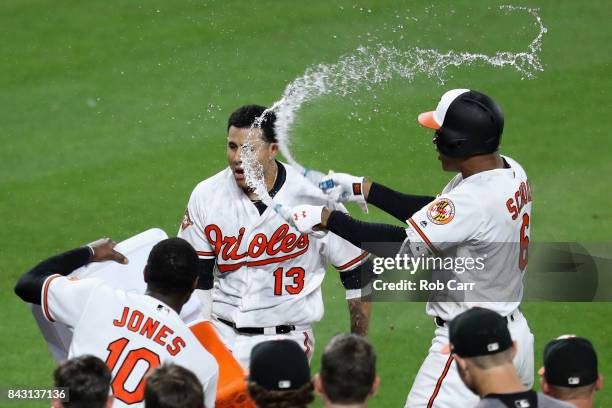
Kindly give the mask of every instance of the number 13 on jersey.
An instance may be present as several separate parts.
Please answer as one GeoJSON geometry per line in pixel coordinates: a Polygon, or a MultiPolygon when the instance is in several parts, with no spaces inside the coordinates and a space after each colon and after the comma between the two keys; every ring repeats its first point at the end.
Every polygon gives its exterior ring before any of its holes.
{"type": "Polygon", "coordinates": [[[305,270],[300,267],[293,267],[285,271],[285,268],[280,267],[273,272],[275,281],[274,290],[274,296],[281,296],[285,293],[292,295],[300,293],[304,287],[304,282],[305,270]],[[285,285],[285,276],[290,283],[285,285]]]}

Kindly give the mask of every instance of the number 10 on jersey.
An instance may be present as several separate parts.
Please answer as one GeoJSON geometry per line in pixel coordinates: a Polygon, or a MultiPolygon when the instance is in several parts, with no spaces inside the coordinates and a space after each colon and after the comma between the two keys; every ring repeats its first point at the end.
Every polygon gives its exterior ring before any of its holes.
{"type": "MultiPolygon", "coordinates": [[[[158,355],[149,349],[143,348],[128,351],[112,381],[112,388],[114,396],[118,399],[127,404],[142,402],[144,398],[145,376],[141,376],[135,389],[129,391],[126,387],[126,383],[136,365],[141,361],[148,365],[147,372],[152,369],[160,365],[160,359],[158,355]]],[[[130,341],[126,338],[119,338],[109,344],[107,348],[109,354],[106,360],[106,364],[109,368],[109,370],[113,371],[118,362],[121,355],[130,341]]]]}

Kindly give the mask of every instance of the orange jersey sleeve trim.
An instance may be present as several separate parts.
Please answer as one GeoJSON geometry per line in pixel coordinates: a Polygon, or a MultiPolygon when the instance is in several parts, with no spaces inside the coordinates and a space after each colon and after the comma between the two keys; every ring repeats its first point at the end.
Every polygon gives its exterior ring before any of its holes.
{"type": "Polygon", "coordinates": [[[56,274],[48,277],[45,281],[43,285],[41,304],[42,304],[42,310],[44,315],[46,319],[53,323],[56,321],[53,318],[50,313],[48,305],[48,292],[51,281],[57,278],[62,276],[58,274],[56,274]]]}
{"type": "Polygon", "coordinates": [[[369,256],[369,252],[363,251],[359,256],[348,262],[340,266],[334,266],[336,269],[340,271],[345,270],[349,268],[362,260],[368,256],[369,256]]]}
{"type": "Polygon", "coordinates": [[[433,393],[430,398],[428,403],[427,408],[432,408],[435,400],[439,392],[442,385],[443,381],[448,373],[449,370],[454,359],[455,358],[451,355],[448,359],[446,363],[445,367],[441,375],[438,380],[435,388],[433,393]]]}
{"type": "Polygon", "coordinates": [[[303,332],[303,333],[305,337],[304,343],[305,349],[305,353],[308,358],[310,358],[311,349],[309,343],[309,336],[307,331],[303,332]]]}
{"type": "Polygon", "coordinates": [[[439,252],[437,249],[418,226],[415,221],[411,218],[407,220],[409,221],[408,222],[413,228],[420,236],[434,254],[439,252]]]}
{"type": "Polygon", "coordinates": [[[197,255],[200,256],[215,256],[215,253],[211,251],[196,251],[197,255]]]}

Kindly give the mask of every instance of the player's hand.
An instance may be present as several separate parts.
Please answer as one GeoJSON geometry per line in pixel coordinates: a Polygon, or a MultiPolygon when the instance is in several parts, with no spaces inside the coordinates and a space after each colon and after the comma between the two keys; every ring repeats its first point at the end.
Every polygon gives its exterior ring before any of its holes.
{"type": "Polygon", "coordinates": [[[107,261],[111,260],[123,264],[128,264],[129,260],[125,256],[114,249],[115,246],[117,245],[115,241],[110,238],[102,238],[87,245],[93,253],[92,258],[92,262],[100,262],[107,261]]]}
{"type": "Polygon", "coordinates": [[[319,186],[319,184],[326,176],[325,174],[319,171],[313,169],[309,169],[305,168],[302,174],[306,179],[316,186],[319,186]]]}
{"type": "Polygon", "coordinates": [[[296,229],[297,229],[304,234],[311,234],[320,232],[322,217],[322,213],[325,207],[324,206],[302,205],[291,208],[292,222],[296,229]],[[315,230],[318,225],[319,229],[315,230]]]}
{"type": "Polygon", "coordinates": [[[364,213],[368,213],[368,209],[365,196],[364,195],[364,183],[365,177],[354,176],[346,173],[331,173],[320,181],[319,187],[335,201],[343,203],[346,202],[357,202],[364,213]]]}

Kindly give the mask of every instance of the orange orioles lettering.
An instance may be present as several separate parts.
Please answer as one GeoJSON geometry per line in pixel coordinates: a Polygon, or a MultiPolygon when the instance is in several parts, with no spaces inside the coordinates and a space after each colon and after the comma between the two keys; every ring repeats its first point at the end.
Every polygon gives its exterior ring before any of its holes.
{"type": "Polygon", "coordinates": [[[174,330],[165,325],[160,326],[160,322],[150,317],[146,316],[140,310],[132,310],[128,307],[124,307],[121,317],[113,321],[114,326],[121,328],[124,327],[128,330],[139,334],[149,339],[162,346],[164,346],[170,355],[175,356],[186,346],[185,341],[179,336],[169,339],[165,339],[174,333],[174,330]]]}
{"type": "Polygon", "coordinates": [[[516,220],[518,217],[521,211],[528,203],[532,201],[532,197],[531,190],[529,182],[522,182],[519,187],[519,189],[515,192],[513,197],[509,198],[506,202],[506,206],[509,212],[512,216],[512,220],[516,220]]]}

